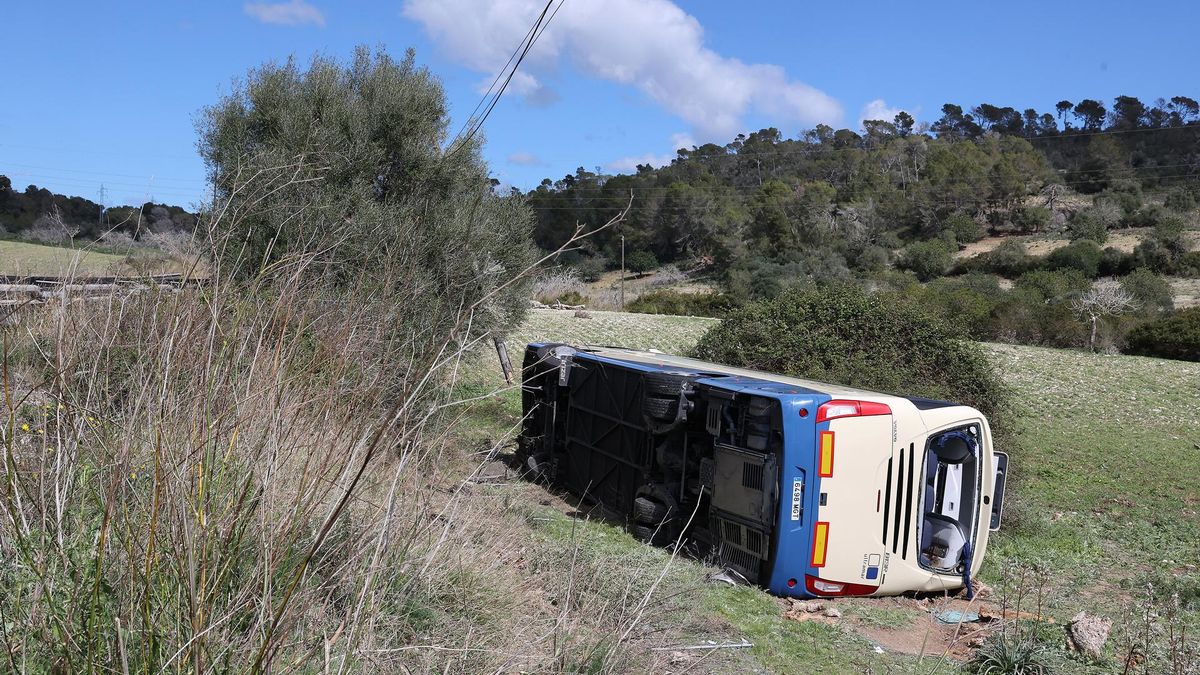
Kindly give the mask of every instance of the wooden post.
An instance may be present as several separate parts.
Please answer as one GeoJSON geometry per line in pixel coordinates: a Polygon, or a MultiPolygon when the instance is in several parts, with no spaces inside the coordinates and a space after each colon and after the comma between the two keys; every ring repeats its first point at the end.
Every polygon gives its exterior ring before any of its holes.
{"type": "Polygon", "coordinates": [[[512,384],[512,368],[505,344],[498,336],[493,336],[494,343],[505,379],[507,384],[512,384]]]}

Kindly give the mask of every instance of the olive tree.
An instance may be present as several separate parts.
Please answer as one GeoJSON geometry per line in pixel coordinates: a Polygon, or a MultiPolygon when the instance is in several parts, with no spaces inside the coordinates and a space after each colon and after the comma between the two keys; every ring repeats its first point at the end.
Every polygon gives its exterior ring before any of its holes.
{"type": "Polygon", "coordinates": [[[471,336],[502,329],[520,320],[527,304],[528,284],[512,282],[533,262],[532,213],[520,196],[499,196],[492,190],[478,135],[450,138],[447,106],[442,86],[408,51],[402,61],[360,46],[347,64],[319,55],[303,68],[294,59],[253,69],[220,101],[204,109],[198,119],[199,144],[215,194],[211,221],[220,225],[210,238],[220,270],[241,279],[305,270],[314,272],[335,289],[360,291],[359,297],[390,298],[403,303],[397,328],[411,333],[444,334],[440,328],[461,323],[466,309],[471,336]]]}

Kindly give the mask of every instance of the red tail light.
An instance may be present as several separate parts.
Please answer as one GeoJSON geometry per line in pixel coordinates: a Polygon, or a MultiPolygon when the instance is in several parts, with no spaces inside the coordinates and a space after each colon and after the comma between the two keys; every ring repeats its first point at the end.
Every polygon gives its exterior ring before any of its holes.
{"type": "Polygon", "coordinates": [[[819,406],[817,411],[816,424],[834,419],[846,417],[865,416],[890,415],[891,411],[888,405],[874,402],[847,400],[831,400],[819,406]]]}
{"type": "Polygon", "coordinates": [[[822,579],[806,574],[805,579],[806,590],[815,595],[830,597],[845,596],[861,596],[868,595],[878,590],[877,586],[839,582],[822,579]]]}

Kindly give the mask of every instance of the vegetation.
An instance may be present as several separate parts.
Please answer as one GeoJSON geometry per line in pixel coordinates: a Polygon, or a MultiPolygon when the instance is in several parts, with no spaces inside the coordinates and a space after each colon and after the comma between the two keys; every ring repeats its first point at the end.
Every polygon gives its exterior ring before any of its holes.
{"type": "Polygon", "coordinates": [[[1000,428],[1009,422],[1010,395],[978,346],[965,340],[965,334],[899,297],[872,295],[854,286],[824,286],[752,304],[733,312],[699,341],[694,352],[699,358],[832,383],[958,402],[979,408],[1000,428]]]}
{"type": "MultiPolygon", "coordinates": [[[[622,231],[631,250],[649,250],[663,263],[712,265],[712,274],[742,299],[768,297],[798,277],[831,278],[876,271],[878,252],[915,246],[900,258],[920,276],[937,275],[943,261],[930,242],[948,234],[951,247],[979,239],[984,225],[994,233],[1039,233],[1053,226],[1057,218],[1069,219],[1076,236],[1103,243],[1106,231],[1118,224],[1155,226],[1165,215],[1145,205],[1149,192],[1167,193],[1173,212],[1188,212],[1196,200],[1189,157],[1200,145],[1200,104],[1185,96],[1147,106],[1133,97],[1120,96],[1108,107],[1098,101],[1061,102],[1055,114],[982,104],[969,110],[948,103],[930,127],[916,126],[906,112],[891,120],[867,120],[862,133],[821,126],[788,140],[774,127],[736,138],[727,144],[680,149],[670,165],[659,168],[642,166],[632,175],[607,176],[580,169],[558,180],[545,180],[527,195],[539,214],[534,239],[543,249],[552,250],[574,231],[575,223],[600,224],[625,206],[632,191],[635,202],[622,231]],[[1079,208],[1064,198],[1071,192],[1096,196],[1097,205],[1069,218],[1079,208]]],[[[586,246],[585,254],[614,260],[620,243],[615,234],[602,233],[586,246]]]]}
{"type": "Polygon", "coordinates": [[[1128,337],[1128,353],[1192,361],[1200,361],[1200,306],[1180,312],[1176,315],[1141,325],[1131,331],[1128,337]]]}
{"type": "Polygon", "coordinates": [[[464,308],[471,308],[470,336],[479,336],[517,323],[528,305],[529,283],[512,283],[514,276],[534,263],[528,239],[533,215],[521,198],[494,195],[477,138],[460,137],[444,152],[448,117],[442,86],[428,71],[417,66],[411,50],[401,62],[360,47],[348,65],[318,56],[303,70],[292,59],[282,65],[269,64],[251,72],[233,93],[205,110],[199,124],[200,150],[209,168],[216,195],[239,213],[239,219],[223,224],[226,245],[212,252],[233,275],[247,280],[263,273],[290,273],[296,265],[329,269],[344,289],[357,282],[370,297],[403,298],[401,310],[386,313],[400,334],[425,336],[423,350],[436,349],[446,332],[456,330],[464,308]]]}
{"type": "Polygon", "coordinates": [[[657,290],[640,295],[626,307],[629,312],[655,314],[669,314],[685,316],[722,317],[734,308],[734,303],[728,296],[718,293],[707,292],[703,293],[690,293],[671,290],[657,290]]]}
{"type": "MultiPolygon", "coordinates": [[[[520,627],[504,623],[505,599],[478,596],[495,581],[496,550],[484,534],[488,520],[471,516],[428,484],[455,458],[442,454],[455,430],[457,368],[484,335],[510,329],[526,307],[522,282],[531,249],[521,245],[530,216],[519,201],[493,197],[476,143],[465,145],[438,170],[446,109],[436,82],[412,64],[361,52],[348,68],[318,58],[310,71],[267,65],[206,116],[203,147],[219,188],[199,227],[214,247],[212,286],[19,308],[4,325],[3,479],[0,483],[0,637],[4,670],[146,672],[175,669],[260,672],[330,659],[346,670],[448,670],[467,653],[509,650],[520,627]],[[390,183],[336,167],[335,150],[348,140],[307,115],[315,110],[393,140],[407,167],[421,155],[444,184],[417,202],[387,196],[390,183]],[[445,512],[470,521],[476,533],[450,545],[441,533],[445,512]],[[397,644],[435,644],[458,652],[390,650],[397,644]],[[371,124],[371,112],[381,107],[404,125],[371,124]],[[304,147],[280,131],[304,122],[304,147]],[[386,104],[351,85],[388,90],[386,104]],[[392,258],[368,250],[387,245],[392,258]]],[[[564,629],[536,653],[493,657],[533,671],[590,651],[564,629]]],[[[354,147],[377,158],[386,154],[360,137],[354,147]]]]}

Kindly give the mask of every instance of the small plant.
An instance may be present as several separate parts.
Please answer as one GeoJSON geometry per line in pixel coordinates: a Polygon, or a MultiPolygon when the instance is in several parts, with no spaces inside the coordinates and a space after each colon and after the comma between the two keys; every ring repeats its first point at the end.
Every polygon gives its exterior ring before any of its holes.
{"type": "Polygon", "coordinates": [[[1002,632],[985,643],[976,653],[971,665],[973,672],[983,675],[1040,675],[1049,671],[1046,658],[1048,649],[1035,640],[1027,639],[1020,636],[1010,636],[1002,632]]]}
{"type": "Polygon", "coordinates": [[[984,675],[1040,675],[1051,672],[1051,652],[1039,634],[1042,624],[1044,604],[1048,579],[1048,572],[1040,567],[1010,562],[1003,569],[999,586],[1001,605],[1001,630],[987,641],[976,653],[968,667],[970,671],[984,675]],[[1031,601],[1034,606],[1033,619],[1023,620],[1022,607],[1028,607],[1031,601]],[[1015,618],[1010,621],[1005,618],[1011,610],[1015,618]]]}

